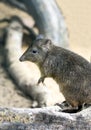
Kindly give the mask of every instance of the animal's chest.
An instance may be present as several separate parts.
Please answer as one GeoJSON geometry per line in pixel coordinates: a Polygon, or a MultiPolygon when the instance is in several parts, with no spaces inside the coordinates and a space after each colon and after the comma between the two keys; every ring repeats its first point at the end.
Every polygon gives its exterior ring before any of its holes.
{"type": "Polygon", "coordinates": [[[41,72],[42,74],[48,76],[48,77],[52,77],[53,69],[53,67],[52,60],[46,60],[46,63],[45,61],[43,65],[42,63],[41,72]]]}

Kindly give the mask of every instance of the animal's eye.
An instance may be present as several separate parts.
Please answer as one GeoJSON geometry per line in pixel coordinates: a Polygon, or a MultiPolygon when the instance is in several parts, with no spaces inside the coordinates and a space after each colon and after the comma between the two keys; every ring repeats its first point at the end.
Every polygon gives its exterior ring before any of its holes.
{"type": "Polygon", "coordinates": [[[37,53],[37,50],[32,50],[32,53],[37,53]]]}

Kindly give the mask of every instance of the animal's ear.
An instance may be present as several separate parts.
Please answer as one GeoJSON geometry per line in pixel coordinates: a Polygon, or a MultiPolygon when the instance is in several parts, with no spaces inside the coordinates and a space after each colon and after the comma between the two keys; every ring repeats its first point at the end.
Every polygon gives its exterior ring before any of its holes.
{"type": "Polygon", "coordinates": [[[43,49],[47,51],[51,49],[52,45],[52,41],[49,39],[48,38],[42,46],[43,49]]]}

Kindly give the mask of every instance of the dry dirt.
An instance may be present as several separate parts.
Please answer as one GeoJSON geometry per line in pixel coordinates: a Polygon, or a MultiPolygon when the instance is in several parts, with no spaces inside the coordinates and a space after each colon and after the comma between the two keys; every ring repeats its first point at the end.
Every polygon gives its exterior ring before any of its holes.
{"type": "MultiPolygon", "coordinates": [[[[62,10],[62,11],[64,15],[65,19],[68,29],[69,33],[69,37],[70,49],[79,54],[83,56],[87,59],[90,60],[90,56],[91,56],[90,52],[91,48],[90,41],[91,37],[91,33],[90,29],[91,25],[91,15],[90,17],[91,12],[90,5],[91,5],[91,1],[90,0],[84,1],[86,0],[74,0],[76,1],[70,0],[57,0],[57,2],[62,10]]],[[[1,106],[10,107],[30,107],[32,101],[21,92],[20,91],[16,89],[16,87],[11,79],[9,82],[9,76],[5,72],[3,68],[0,68],[0,104],[1,106]]],[[[30,17],[27,21],[25,20],[27,16],[24,12],[22,15],[22,12],[18,13],[16,9],[13,9],[13,11],[7,9],[5,9],[9,11],[3,11],[3,5],[0,4],[0,18],[2,18],[8,15],[8,14],[12,15],[13,13],[20,14],[20,15],[26,23],[27,24],[31,26],[35,23],[32,20],[32,23],[30,17]]],[[[62,99],[59,93],[58,86],[55,89],[56,84],[52,80],[46,80],[46,84],[49,84],[49,81],[50,81],[50,85],[49,85],[51,90],[52,90],[52,98],[55,100],[61,101],[63,100],[63,96],[62,99]],[[51,83],[52,81],[52,85],[51,83]]],[[[0,48],[0,53],[2,56],[2,51],[0,48]]]]}

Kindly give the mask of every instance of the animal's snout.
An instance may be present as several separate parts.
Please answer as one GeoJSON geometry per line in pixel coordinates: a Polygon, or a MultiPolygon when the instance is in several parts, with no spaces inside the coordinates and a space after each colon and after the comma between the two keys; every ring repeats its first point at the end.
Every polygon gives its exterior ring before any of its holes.
{"type": "Polygon", "coordinates": [[[25,56],[23,55],[19,58],[19,61],[22,61],[20,62],[25,61],[25,56]]]}

